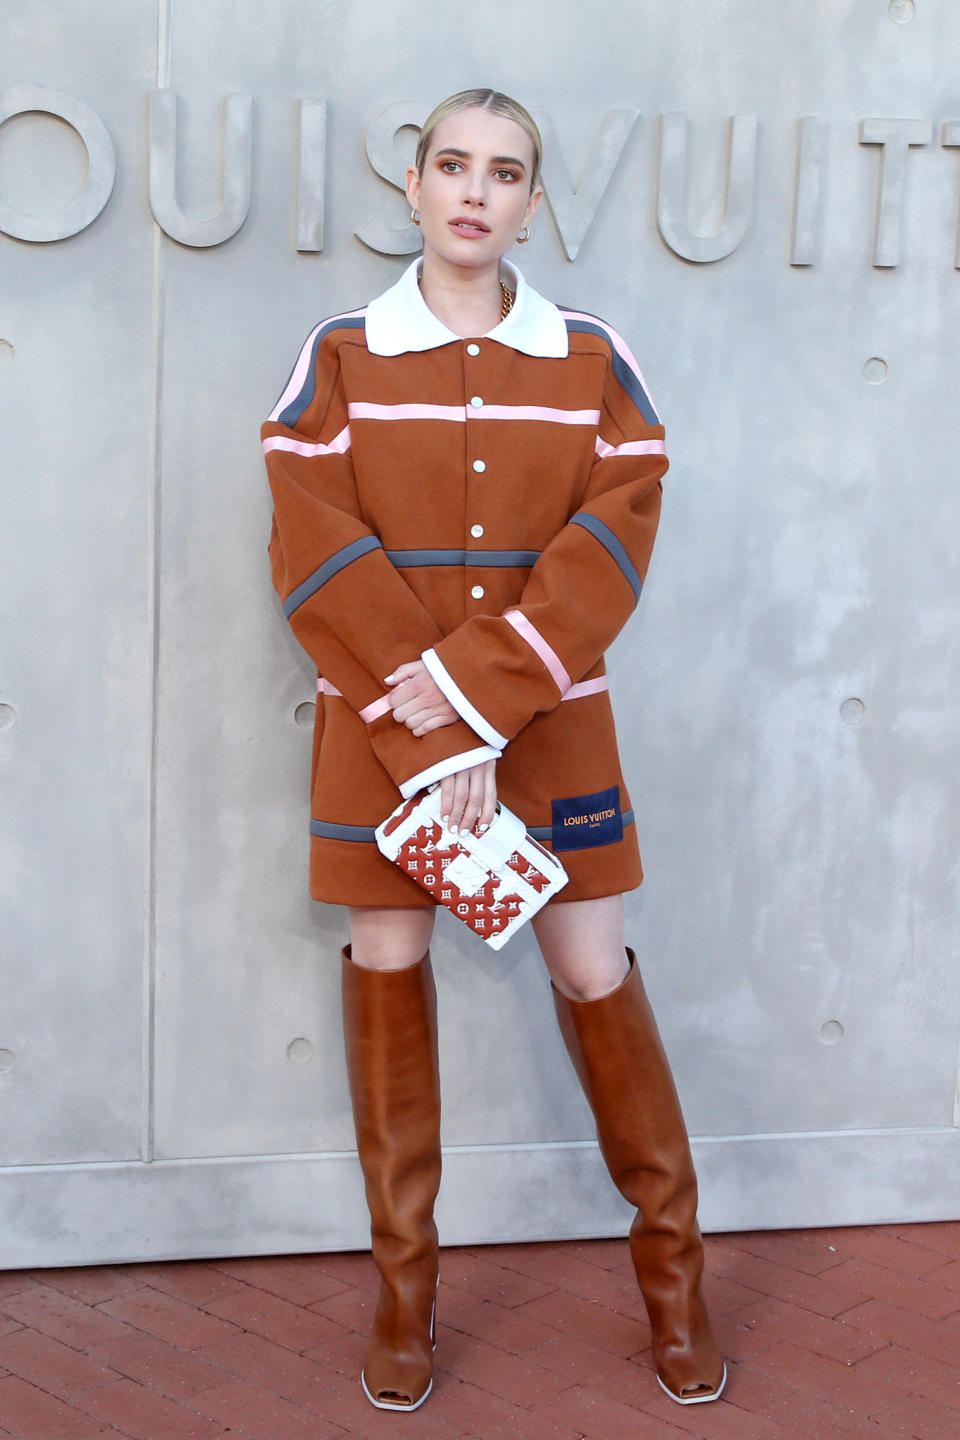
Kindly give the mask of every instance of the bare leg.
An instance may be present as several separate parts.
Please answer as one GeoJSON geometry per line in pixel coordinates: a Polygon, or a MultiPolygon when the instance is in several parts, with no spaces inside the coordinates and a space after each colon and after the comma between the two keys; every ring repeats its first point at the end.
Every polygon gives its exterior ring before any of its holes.
{"type": "Polygon", "coordinates": [[[566,902],[551,900],[531,920],[537,941],[554,986],[570,998],[580,1000],[594,999],[608,994],[622,982],[629,970],[623,938],[623,896],[619,894],[596,899],[566,902]]]}
{"type": "Polygon", "coordinates": [[[352,961],[362,967],[383,970],[402,969],[414,964],[423,956],[432,938],[436,907],[348,907],[350,927],[352,961]]]}

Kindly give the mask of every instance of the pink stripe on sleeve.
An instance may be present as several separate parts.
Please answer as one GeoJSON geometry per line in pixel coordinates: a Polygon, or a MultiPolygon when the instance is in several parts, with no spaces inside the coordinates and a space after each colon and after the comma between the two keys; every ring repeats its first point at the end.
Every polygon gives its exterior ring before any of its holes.
{"type": "Polygon", "coordinates": [[[618,446],[612,446],[597,436],[595,444],[595,448],[597,455],[603,458],[651,454],[666,454],[665,443],[662,439],[654,439],[638,441],[626,442],[618,446]]]}
{"type": "Polygon", "coordinates": [[[649,390],[638,363],[635,357],[624,339],[611,327],[597,317],[583,312],[565,311],[569,318],[583,320],[599,327],[609,338],[612,345],[634,373],[649,398],[649,390]]]}
{"type": "Polygon", "coordinates": [[[385,695],[370,703],[357,712],[360,718],[367,724],[391,710],[389,695],[385,695]]]}
{"type": "Polygon", "coordinates": [[[576,683],[571,686],[562,697],[564,701],[609,690],[609,683],[606,674],[593,679],[576,683]]]}
{"type": "Polygon", "coordinates": [[[319,330],[333,321],[351,318],[364,313],[365,306],[353,311],[340,314],[321,321],[311,332],[304,343],[293,371],[281,397],[268,417],[268,421],[276,421],[287,405],[302,390],[310,364],[313,342],[319,330]]]}
{"type": "Polygon", "coordinates": [[[328,444],[296,441],[288,437],[282,436],[267,437],[263,442],[264,454],[274,450],[286,451],[309,457],[346,453],[351,444],[349,425],[343,428],[328,444]]]}
{"type": "MultiPolygon", "coordinates": [[[[385,695],[370,703],[357,712],[359,716],[365,723],[369,723],[390,710],[389,696],[385,695]]],[[[324,677],[318,677],[317,684],[317,690],[327,695],[342,697],[342,693],[328,680],[324,677]]]]}
{"type": "Polygon", "coordinates": [[[546,666],[559,688],[562,696],[571,686],[571,679],[556,653],[525,615],[520,610],[507,610],[502,617],[509,622],[536,652],[546,666]]]}

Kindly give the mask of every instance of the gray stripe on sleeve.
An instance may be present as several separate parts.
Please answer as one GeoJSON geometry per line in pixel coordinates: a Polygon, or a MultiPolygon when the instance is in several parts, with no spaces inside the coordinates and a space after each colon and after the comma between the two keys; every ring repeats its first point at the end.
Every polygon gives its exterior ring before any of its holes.
{"type": "Polygon", "coordinates": [[[618,565],[633,590],[636,603],[639,599],[642,587],[640,578],[621,541],[607,525],[589,512],[579,512],[571,517],[570,523],[579,525],[588,530],[607,550],[618,565]]]}
{"type": "Polygon", "coordinates": [[[283,605],[284,614],[288,619],[295,610],[318,590],[334,575],[364,554],[382,547],[379,539],[374,536],[365,536],[357,539],[335,553],[290,593],[283,605]]]}

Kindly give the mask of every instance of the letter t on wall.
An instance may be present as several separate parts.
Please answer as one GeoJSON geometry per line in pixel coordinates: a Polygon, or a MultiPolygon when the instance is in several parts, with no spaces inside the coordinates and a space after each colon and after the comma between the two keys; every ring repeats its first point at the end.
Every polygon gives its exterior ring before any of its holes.
{"type": "Polygon", "coordinates": [[[900,263],[902,227],[908,147],[929,145],[933,134],[933,121],[924,119],[899,119],[874,118],[862,120],[860,126],[860,143],[883,146],[878,187],[873,263],[874,267],[895,267],[900,263]]]}

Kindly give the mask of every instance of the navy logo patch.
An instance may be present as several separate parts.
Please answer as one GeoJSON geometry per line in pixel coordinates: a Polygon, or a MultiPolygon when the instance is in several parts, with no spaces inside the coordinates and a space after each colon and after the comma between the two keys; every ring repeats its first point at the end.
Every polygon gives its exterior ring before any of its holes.
{"type": "Polygon", "coordinates": [[[623,825],[618,785],[602,791],[586,795],[552,800],[552,847],[554,852],[579,849],[621,841],[623,837],[623,825]]]}

